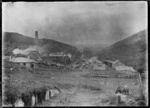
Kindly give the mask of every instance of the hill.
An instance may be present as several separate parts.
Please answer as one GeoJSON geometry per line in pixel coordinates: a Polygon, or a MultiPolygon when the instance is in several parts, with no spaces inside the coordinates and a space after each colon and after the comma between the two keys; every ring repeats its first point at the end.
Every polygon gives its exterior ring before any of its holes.
{"type": "MultiPolygon", "coordinates": [[[[11,55],[13,50],[17,48],[18,48],[22,50],[24,50],[30,47],[31,46],[35,46],[35,43],[34,38],[33,38],[26,36],[23,35],[18,33],[10,32],[5,32],[4,35],[4,47],[5,45],[4,49],[5,49],[4,51],[5,55],[11,55]]],[[[67,44],[53,40],[49,39],[39,39],[39,42],[38,47],[42,49],[43,51],[43,53],[55,53],[60,52],[64,51],[62,52],[70,53],[74,56],[79,56],[80,54],[80,53],[77,48],[67,44]]]]}
{"type": "Polygon", "coordinates": [[[93,45],[89,46],[80,46],[78,45],[77,47],[80,52],[82,52],[83,57],[86,59],[88,59],[95,55],[95,53],[101,50],[107,46],[109,45],[95,45],[91,46],[93,45]]]}
{"type": "Polygon", "coordinates": [[[135,69],[144,68],[145,68],[145,64],[147,48],[146,36],[146,32],[148,31],[144,30],[142,31],[141,31],[135,34],[120,41],[96,53],[96,56],[97,54],[100,60],[106,60],[104,59],[111,60],[115,60],[117,59],[121,61],[127,65],[130,66],[134,67],[135,69]]]}

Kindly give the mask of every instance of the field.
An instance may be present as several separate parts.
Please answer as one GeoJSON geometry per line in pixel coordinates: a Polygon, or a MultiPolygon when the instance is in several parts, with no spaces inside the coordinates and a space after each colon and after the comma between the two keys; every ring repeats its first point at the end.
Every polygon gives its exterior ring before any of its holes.
{"type": "Polygon", "coordinates": [[[42,86],[47,86],[51,87],[56,86],[61,90],[60,94],[54,98],[51,99],[43,102],[42,104],[38,104],[37,106],[100,106],[117,105],[117,101],[115,93],[116,88],[120,85],[127,85],[129,89],[129,96],[133,98],[135,98],[139,97],[139,92],[140,94],[139,88],[138,77],[128,78],[108,77],[97,76],[100,74],[106,75],[113,76],[118,73],[113,70],[99,71],[89,70],[85,69],[81,70],[76,70],[69,71],[65,69],[58,69],[54,68],[44,69],[36,69],[32,70],[23,68],[18,68],[17,70],[11,71],[5,70],[5,76],[8,76],[8,80],[7,77],[5,81],[6,85],[17,86],[21,93],[22,92],[30,89],[34,89],[39,88],[42,86]]]}

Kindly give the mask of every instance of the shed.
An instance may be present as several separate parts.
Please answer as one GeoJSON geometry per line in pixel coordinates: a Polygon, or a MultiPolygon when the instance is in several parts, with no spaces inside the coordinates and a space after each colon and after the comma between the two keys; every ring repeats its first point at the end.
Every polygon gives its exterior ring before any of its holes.
{"type": "Polygon", "coordinates": [[[112,61],[108,60],[104,60],[103,63],[107,65],[107,66],[115,69],[116,66],[125,66],[123,63],[118,60],[112,61]]]}
{"type": "Polygon", "coordinates": [[[103,63],[109,67],[111,67],[112,69],[113,65],[113,61],[108,60],[104,60],[103,63]]]}
{"type": "Polygon", "coordinates": [[[135,72],[135,71],[132,67],[126,66],[117,66],[115,67],[116,71],[120,71],[124,72],[122,71],[126,72],[130,71],[131,72],[135,72]]]}

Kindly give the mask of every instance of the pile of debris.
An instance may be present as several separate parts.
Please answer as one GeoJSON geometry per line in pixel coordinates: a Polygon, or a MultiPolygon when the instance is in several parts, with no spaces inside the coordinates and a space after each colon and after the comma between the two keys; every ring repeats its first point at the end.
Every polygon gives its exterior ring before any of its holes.
{"type": "Polygon", "coordinates": [[[98,61],[98,57],[94,57],[96,56],[89,58],[91,59],[86,60],[82,60],[78,61],[73,64],[72,65],[72,69],[81,69],[79,70],[86,69],[99,70],[106,70],[106,67],[104,63],[99,60],[98,61]]]}

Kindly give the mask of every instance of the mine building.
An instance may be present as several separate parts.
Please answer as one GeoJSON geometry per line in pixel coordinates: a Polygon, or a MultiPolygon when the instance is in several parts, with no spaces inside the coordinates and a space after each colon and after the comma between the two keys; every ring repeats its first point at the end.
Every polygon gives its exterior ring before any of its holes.
{"type": "Polygon", "coordinates": [[[12,62],[19,65],[21,67],[32,68],[36,68],[36,63],[38,62],[34,61],[36,60],[30,59],[29,55],[28,57],[14,57],[10,56],[9,62],[12,62]]]}

